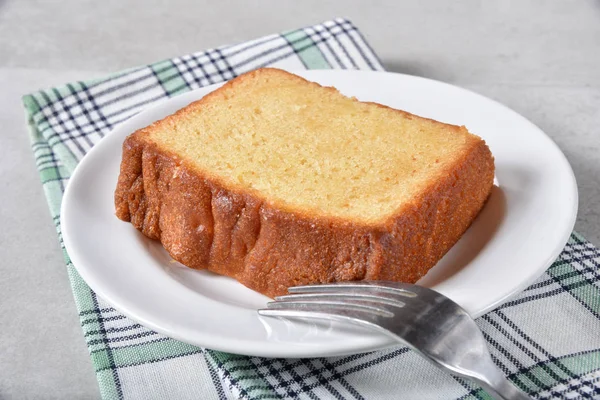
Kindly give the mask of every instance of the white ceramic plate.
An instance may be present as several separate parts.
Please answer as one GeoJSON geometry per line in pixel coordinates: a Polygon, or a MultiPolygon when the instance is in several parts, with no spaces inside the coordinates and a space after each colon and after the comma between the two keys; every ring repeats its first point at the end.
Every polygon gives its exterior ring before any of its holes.
{"type": "MultiPolygon", "coordinates": [[[[392,344],[391,339],[363,328],[339,323],[319,322],[292,322],[270,318],[259,318],[255,310],[265,306],[267,298],[246,288],[234,280],[203,271],[190,270],[172,261],[160,244],[144,237],[129,224],[114,217],[113,194],[118,177],[122,142],[127,135],[199,99],[219,86],[215,85],[173,98],[141,113],[122,124],[95,146],[78,166],[70,181],[62,202],[61,223],[65,246],[77,270],[90,287],[120,311],[149,328],[185,342],[218,350],[241,354],[274,357],[301,357],[341,355],[383,348],[392,344]]],[[[560,253],[573,227],[577,209],[577,190],[573,173],[564,155],[541,130],[513,111],[491,100],[466,90],[432,80],[393,73],[349,71],[307,71],[298,73],[310,80],[338,88],[343,93],[363,100],[374,101],[449,123],[463,125],[486,140],[495,158],[497,184],[488,203],[469,230],[453,248],[419,283],[451,297],[475,317],[493,309],[524,288],[543,272],[560,253]]]]}

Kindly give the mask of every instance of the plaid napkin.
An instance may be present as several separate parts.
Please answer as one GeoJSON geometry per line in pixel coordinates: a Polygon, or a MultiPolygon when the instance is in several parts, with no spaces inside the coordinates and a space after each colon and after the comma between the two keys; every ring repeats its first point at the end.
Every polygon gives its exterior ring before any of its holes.
{"type": "MultiPolygon", "coordinates": [[[[78,275],[65,251],[65,259],[85,337],[104,399],[235,399],[481,399],[489,397],[480,388],[438,370],[405,347],[343,357],[308,359],[270,359],[227,354],[182,343],[147,329],[119,313],[95,294],[78,275]]],[[[97,142],[117,125],[144,109],[181,93],[228,79],[257,67],[274,66],[291,70],[337,68],[383,70],[382,65],[359,31],[348,20],[336,19],[318,25],[269,36],[241,44],[212,49],[121,72],[99,80],[73,83],[24,96],[33,152],[53,218],[60,238],[59,209],[64,188],[77,163],[97,142]]],[[[540,279],[512,300],[478,320],[495,362],[516,385],[537,398],[600,398],[600,251],[574,232],[562,254],[540,279]]]]}

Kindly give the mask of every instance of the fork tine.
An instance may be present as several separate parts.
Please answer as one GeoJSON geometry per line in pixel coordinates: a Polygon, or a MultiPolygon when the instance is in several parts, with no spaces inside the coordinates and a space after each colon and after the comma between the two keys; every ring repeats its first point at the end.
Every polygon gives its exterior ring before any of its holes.
{"type": "Polygon", "coordinates": [[[268,316],[299,318],[336,319],[334,320],[347,321],[355,323],[364,324],[383,330],[378,324],[378,319],[382,316],[389,317],[394,315],[386,310],[375,310],[371,307],[355,304],[351,305],[347,304],[327,303],[320,302],[310,304],[306,302],[299,303],[295,302],[286,302],[282,303],[276,302],[268,303],[269,308],[258,310],[259,315],[268,316]]]}
{"type": "Polygon", "coordinates": [[[271,302],[266,305],[270,309],[294,309],[321,312],[333,311],[340,309],[364,312],[376,314],[385,317],[392,317],[394,313],[376,304],[357,301],[351,302],[340,300],[321,300],[312,300],[296,300],[271,302]]]}
{"type": "Polygon", "coordinates": [[[389,294],[389,295],[409,297],[416,297],[418,294],[411,290],[413,285],[403,285],[407,288],[397,287],[401,285],[394,283],[394,286],[389,285],[389,282],[380,282],[374,281],[370,282],[366,281],[351,281],[347,282],[337,282],[325,284],[303,285],[288,288],[288,292],[292,294],[301,293],[314,293],[339,292],[345,289],[352,292],[369,293],[375,293],[379,295],[389,294]]]}
{"type": "Polygon", "coordinates": [[[344,304],[353,303],[377,305],[387,305],[395,307],[405,307],[405,303],[395,298],[384,297],[369,293],[359,293],[338,291],[334,292],[333,292],[292,294],[275,297],[276,302],[322,301],[337,302],[344,302],[344,304]]]}
{"type": "Polygon", "coordinates": [[[295,318],[309,318],[331,320],[343,321],[376,327],[382,330],[374,321],[369,320],[369,314],[359,315],[354,316],[342,314],[307,311],[292,309],[260,309],[258,311],[259,315],[272,317],[295,318]]]}

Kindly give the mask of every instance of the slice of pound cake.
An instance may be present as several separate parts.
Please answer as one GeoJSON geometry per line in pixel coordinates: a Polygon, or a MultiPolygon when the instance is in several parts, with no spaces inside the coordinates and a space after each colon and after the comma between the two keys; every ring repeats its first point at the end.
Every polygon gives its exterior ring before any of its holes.
{"type": "Polygon", "coordinates": [[[241,75],[210,94],[167,117],[131,134],[124,142],[120,174],[115,194],[116,215],[152,238],[160,241],[173,258],[191,268],[205,269],[234,278],[245,285],[268,296],[285,294],[289,286],[350,280],[390,280],[414,283],[429,271],[465,232],[484,204],[492,189],[494,173],[493,157],[484,141],[461,127],[438,122],[374,103],[367,103],[343,96],[334,88],[324,87],[282,70],[264,68],[241,75]]]}

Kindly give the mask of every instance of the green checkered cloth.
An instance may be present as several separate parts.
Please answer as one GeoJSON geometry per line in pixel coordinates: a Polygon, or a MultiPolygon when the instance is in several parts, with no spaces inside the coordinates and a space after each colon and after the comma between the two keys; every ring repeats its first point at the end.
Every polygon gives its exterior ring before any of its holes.
{"type": "MultiPolygon", "coordinates": [[[[270,359],[223,353],[182,343],[147,329],[119,313],[94,293],[79,276],[65,251],[65,258],[82,326],[103,399],[400,399],[480,399],[488,397],[480,388],[438,370],[405,347],[343,357],[304,359],[270,359]]],[[[76,165],[94,145],[117,125],[146,108],[184,92],[226,80],[258,67],[273,66],[292,70],[329,68],[383,70],[382,65],[359,31],[348,20],[337,19],[314,26],[265,37],[241,44],[221,47],[128,70],[98,80],[72,83],[24,96],[33,150],[49,206],[62,244],[59,214],[61,199],[66,184],[76,165]]],[[[511,381],[533,396],[541,399],[558,398],[600,398],[600,251],[574,232],[559,258],[535,283],[504,305],[478,319],[495,362],[511,381]]]]}

